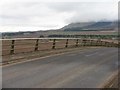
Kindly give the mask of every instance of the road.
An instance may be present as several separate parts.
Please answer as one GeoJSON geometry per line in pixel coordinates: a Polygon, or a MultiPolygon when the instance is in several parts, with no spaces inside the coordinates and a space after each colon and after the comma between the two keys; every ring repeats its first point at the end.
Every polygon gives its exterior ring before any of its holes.
{"type": "Polygon", "coordinates": [[[117,64],[118,66],[118,52],[117,48],[93,48],[95,49],[90,49],[86,50],[73,52],[44,58],[37,60],[21,63],[13,65],[11,65],[3,67],[3,88],[95,88],[100,86],[105,82],[106,82],[111,75],[118,69],[117,64]]]}

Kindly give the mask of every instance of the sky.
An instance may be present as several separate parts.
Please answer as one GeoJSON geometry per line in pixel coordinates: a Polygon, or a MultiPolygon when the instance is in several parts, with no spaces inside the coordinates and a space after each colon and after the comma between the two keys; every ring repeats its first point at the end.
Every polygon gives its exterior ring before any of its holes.
{"type": "Polygon", "coordinates": [[[30,31],[45,30],[62,28],[64,26],[70,23],[81,22],[85,22],[96,21],[94,22],[101,21],[113,21],[118,19],[118,2],[119,0],[78,0],[1,0],[0,3],[0,32],[7,32],[26,31],[30,31]]]}

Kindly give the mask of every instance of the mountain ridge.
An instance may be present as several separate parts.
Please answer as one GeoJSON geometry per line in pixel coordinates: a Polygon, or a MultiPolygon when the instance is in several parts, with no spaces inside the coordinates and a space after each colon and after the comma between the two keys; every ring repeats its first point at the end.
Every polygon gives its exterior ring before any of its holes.
{"type": "Polygon", "coordinates": [[[67,25],[62,28],[61,29],[61,30],[66,31],[80,31],[89,30],[87,31],[92,30],[107,30],[111,29],[109,30],[113,29],[113,31],[116,27],[117,29],[117,22],[105,21],[101,21],[103,22],[81,22],[71,23],[67,25]]]}

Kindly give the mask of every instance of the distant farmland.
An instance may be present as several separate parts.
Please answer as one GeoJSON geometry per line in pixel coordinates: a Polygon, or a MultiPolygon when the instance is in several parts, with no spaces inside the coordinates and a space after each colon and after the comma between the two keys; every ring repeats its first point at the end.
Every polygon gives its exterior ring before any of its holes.
{"type": "Polygon", "coordinates": [[[56,35],[58,37],[72,37],[84,35],[117,35],[118,33],[118,32],[114,30],[112,31],[113,30],[109,31],[60,31],[57,30],[53,31],[43,31],[29,32],[23,32],[9,33],[3,33],[2,37],[3,35],[3,38],[36,38],[43,37],[41,38],[46,37],[51,37],[56,35]]]}

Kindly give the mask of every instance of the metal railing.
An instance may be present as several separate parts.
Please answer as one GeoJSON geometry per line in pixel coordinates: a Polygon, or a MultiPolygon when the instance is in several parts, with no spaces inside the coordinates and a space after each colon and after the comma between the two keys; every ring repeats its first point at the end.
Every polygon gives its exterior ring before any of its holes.
{"type": "Polygon", "coordinates": [[[14,38],[16,39],[0,39],[1,40],[2,40],[2,55],[11,55],[17,53],[31,52],[35,51],[44,50],[59,49],[62,48],[77,47],[92,46],[98,46],[113,47],[118,47],[120,46],[118,42],[119,41],[111,40],[95,39],[79,38],[14,38]]]}

